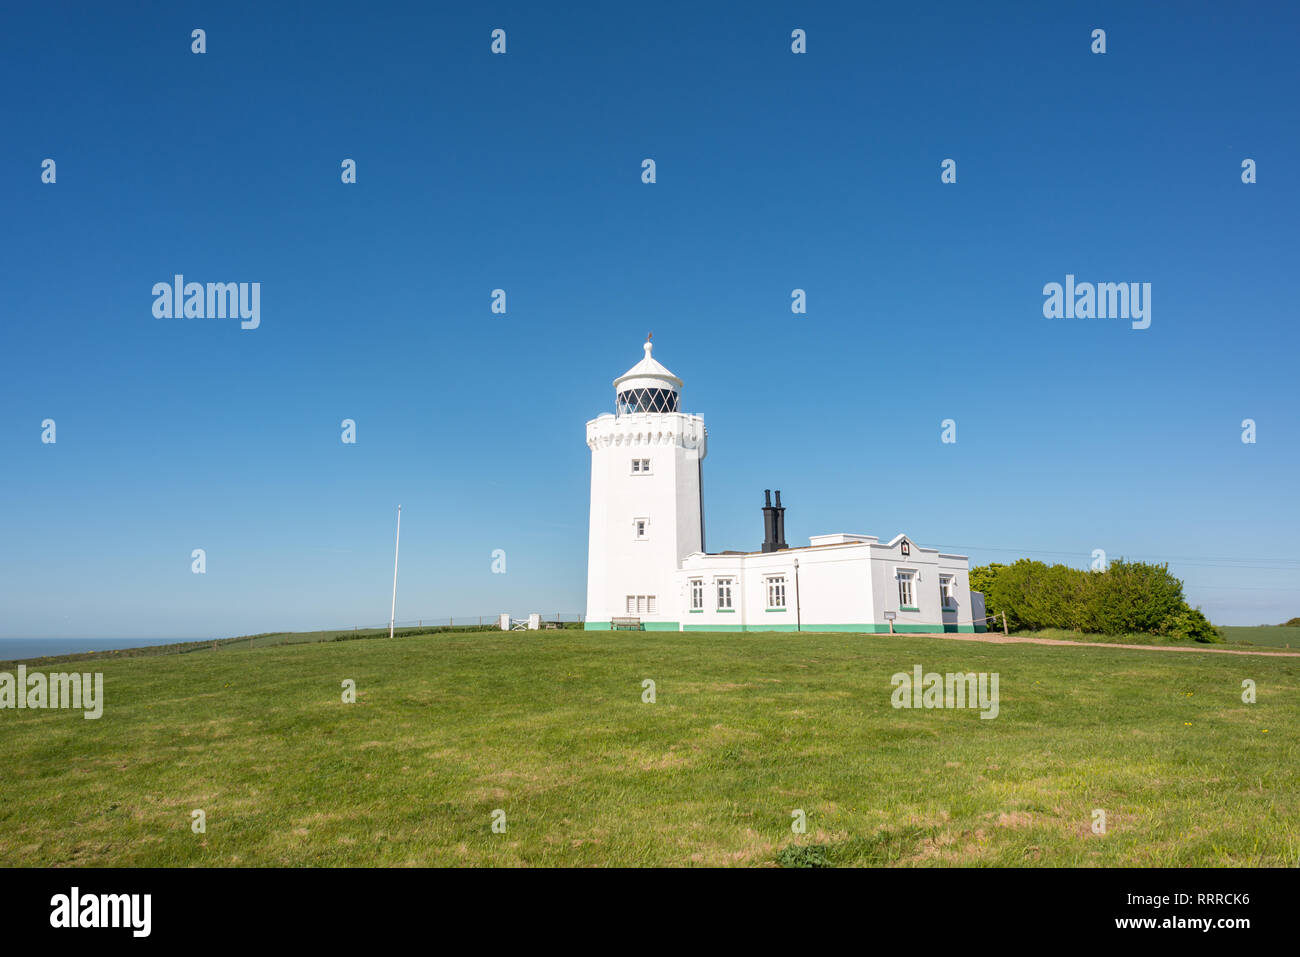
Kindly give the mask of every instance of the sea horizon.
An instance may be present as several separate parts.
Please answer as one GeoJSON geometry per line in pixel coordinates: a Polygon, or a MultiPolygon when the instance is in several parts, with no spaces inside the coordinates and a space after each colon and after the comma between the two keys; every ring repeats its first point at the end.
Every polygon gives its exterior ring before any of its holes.
{"type": "Polygon", "coordinates": [[[167,637],[160,638],[0,638],[0,661],[14,661],[58,655],[119,650],[197,641],[214,640],[209,638],[167,637]]]}

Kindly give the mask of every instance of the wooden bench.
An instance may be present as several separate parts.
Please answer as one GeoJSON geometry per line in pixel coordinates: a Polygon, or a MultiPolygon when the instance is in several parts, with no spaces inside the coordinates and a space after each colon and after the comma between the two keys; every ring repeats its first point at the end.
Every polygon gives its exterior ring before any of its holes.
{"type": "Polygon", "coordinates": [[[638,617],[613,617],[611,620],[611,630],[642,630],[641,622],[638,617]]]}

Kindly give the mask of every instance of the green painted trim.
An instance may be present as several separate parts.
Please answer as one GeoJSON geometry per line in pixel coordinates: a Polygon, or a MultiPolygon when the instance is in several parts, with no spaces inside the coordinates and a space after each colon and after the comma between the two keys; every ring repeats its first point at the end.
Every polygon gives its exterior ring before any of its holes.
{"type": "MultiPolygon", "coordinates": [[[[802,631],[812,633],[888,634],[890,630],[889,623],[817,624],[805,624],[801,626],[785,624],[765,624],[741,625],[719,624],[695,624],[676,622],[642,622],[642,630],[649,631],[752,632],[775,631],[802,631]]],[[[894,632],[898,634],[921,633],[985,633],[989,630],[983,625],[894,623],[894,632]]],[[[611,621],[587,621],[582,628],[586,631],[612,631],[611,621]]],[[[718,609],[718,611],[735,613],[736,609],[718,609]]]]}
{"type": "Polygon", "coordinates": [[[717,613],[735,613],[736,609],[732,608],[716,608],[717,613]]]}
{"type": "Polygon", "coordinates": [[[688,632],[712,632],[733,633],[748,630],[743,627],[728,625],[702,624],[698,625],[684,624],[684,630],[688,632]]]}
{"type": "MultiPolygon", "coordinates": [[[[766,624],[731,625],[723,624],[702,624],[696,625],[687,623],[682,626],[682,631],[730,632],[799,631],[812,633],[890,634],[889,623],[821,624],[786,625],[766,624]]],[[[939,634],[946,630],[942,624],[900,624],[896,622],[894,628],[896,634],[922,633],[939,634]]],[[[958,626],[963,629],[971,626],[958,626]]]]}
{"type": "Polygon", "coordinates": [[[786,608],[768,608],[765,610],[769,613],[776,612],[784,613],[789,610],[786,608]]]}
{"type": "Polygon", "coordinates": [[[703,614],[704,609],[688,609],[689,613],[696,614],[703,614]]]}
{"type": "MultiPolygon", "coordinates": [[[[679,630],[680,622],[660,622],[658,621],[652,622],[642,621],[640,631],[663,631],[668,630],[675,631],[679,630]]],[[[584,625],[583,631],[609,631],[613,630],[611,621],[586,621],[584,625]]],[[[631,631],[635,629],[617,629],[621,631],[631,631]]]]}
{"type": "Polygon", "coordinates": [[[919,606],[900,606],[898,610],[900,611],[915,612],[919,612],[920,610],[919,606]]]}
{"type": "Polygon", "coordinates": [[[883,625],[867,624],[804,624],[801,630],[811,632],[837,632],[860,633],[888,633],[889,629],[887,624],[883,625]]]}

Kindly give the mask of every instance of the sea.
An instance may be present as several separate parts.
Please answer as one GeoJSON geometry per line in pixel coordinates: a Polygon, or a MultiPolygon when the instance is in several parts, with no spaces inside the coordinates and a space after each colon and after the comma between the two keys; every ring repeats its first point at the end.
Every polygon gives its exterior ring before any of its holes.
{"type": "Polygon", "coordinates": [[[116,650],[174,643],[200,639],[166,638],[107,639],[83,638],[40,638],[36,639],[16,638],[0,638],[0,661],[13,660],[94,651],[116,650]]]}

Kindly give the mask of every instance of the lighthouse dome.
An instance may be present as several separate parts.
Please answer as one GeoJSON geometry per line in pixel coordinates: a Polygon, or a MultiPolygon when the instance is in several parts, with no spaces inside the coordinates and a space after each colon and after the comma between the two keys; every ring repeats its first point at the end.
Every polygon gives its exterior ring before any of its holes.
{"type": "Polygon", "coordinates": [[[644,345],[644,358],[621,376],[614,380],[617,414],[644,413],[674,413],[680,411],[680,392],[684,382],[652,357],[652,342],[648,339],[644,345]]]}

